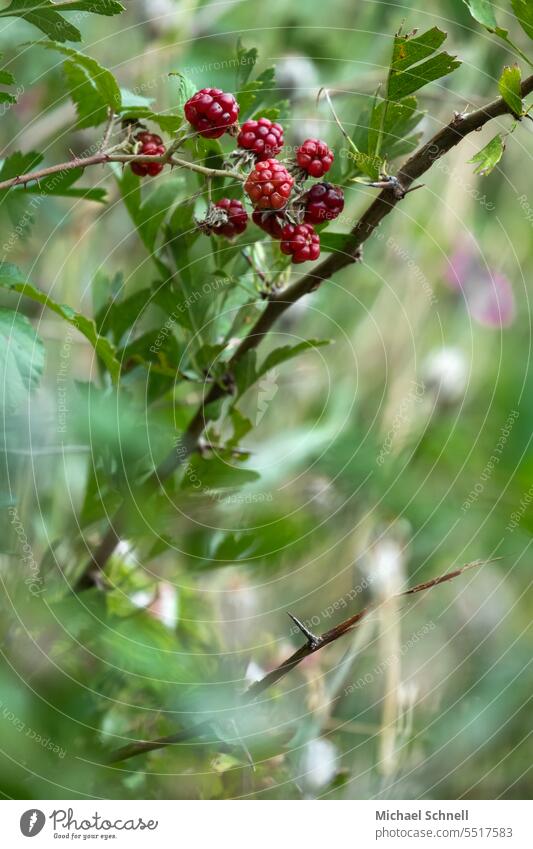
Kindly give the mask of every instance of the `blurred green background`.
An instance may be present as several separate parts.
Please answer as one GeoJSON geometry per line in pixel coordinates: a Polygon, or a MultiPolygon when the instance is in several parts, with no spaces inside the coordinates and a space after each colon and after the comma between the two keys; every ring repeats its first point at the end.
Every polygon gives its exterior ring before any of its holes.
{"type": "MultiPolygon", "coordinates": [[[[47,345],[45,381],[26,408],[4,423],[6,447],[2,574],[0,729],[2,794],[17,798],[526,798],[531,794],[528,703],[531,697],[530,579],[533,389],[530,364],[531,222],[528,218],[533,137],[527,120],[508,139],[504,159],[489,177],[475,176],[469,160],[510,118],[503,118],[466,140],[424,177],[425,187],[402,202],[365,247],[363,263],[346,269],[285,315],[272,334],[272,343],[318,337],[335,341],[281,367],[245,396],[242,409],[258,426],[245,441],[260,480],[235,494],[215,498],[193,494],[164,516],[142,491],[133,494],[132,529],[141,514],[172,545],[140,550],[126,537],[110,565],[119,590],[72,595],[65,584],[98,539],[99,529],[82,529],[84,491],[92,469],[121,464],[130,471],[147,447],[172,438],[175,410],[158,409],[147,434],[143,408],[101,397],[90,345],[51,314],[22,305],[47,345]],[[502,558],[439,588],[373,616],[360,630],[305,663],[252,708],[231,713],[236,694],[302,643],[286,614],[290,610],[320,632],[405,582],[416,584],[469,561],[502,558]],[[168,748],[114,767],[98,766],[104,752],[133,739],[163,735],[208,715],[218,720],[208,739],[168,748]],[[47,589],[31,594],[27,579],[53,542],[57,560],[39,568],[47,589]],[[58,393],[65,386],[69,425],[67,435],[58,428],[58,393]],[[79,385],[94,380],[90,393],[79,385]]],[[[125,87],[156,99],[159,110],[171,108],[176,85],[170,71],[183,71],[196,85],[235,90],[235,40],[259,48],[259,70],[275,63],[280,94],[291,102],[290,117],[283,120],[288,145],[317,134],[340,147],[339,133],[317,89],[328,86],[343,124],[352,131],[388,66],[393,32],[437,25],[448,32],[447,50],[464,60],[460,69],[419,95],[427,115],[421,128],[428,137],[460,111],[496,97],[500,69],[513,58],[470,18],[462,2],[431,0],[425,4],[335,0],[329,3],[133,1],[120,18],[82,18],[83,49],[113,71],[125,87]]],[[[94,279],[123,274],[130,295],[156,276],[123,208],[109,171],[97,168],[83,182],[108,187],[109,204],[48,199],[25,234],[2,251],[56,298],[90,315],[94,308],[94,279]]],[[[13,51],[13,44],[37,37],[31,26],[9,19],[2,22],[0,49],[23,89],[17,106],[2,115],[4,152],[42,150],[50,163],[84,151],[99,136],[94,130],[71,132],[75,111],[65,95],[59,59],[46,51],[13,51]]],[[[350,182],[343,219],[333,229],[346,231],[377,192],[350,182]]],[[[522,45],[525,38],[504,10],[501,21],[522,45]]],[[[5,241],[14,225],[0,208],[5,241]]],[[[196,390],[184,385],[181,397],[195,401],[196,390]]]]}

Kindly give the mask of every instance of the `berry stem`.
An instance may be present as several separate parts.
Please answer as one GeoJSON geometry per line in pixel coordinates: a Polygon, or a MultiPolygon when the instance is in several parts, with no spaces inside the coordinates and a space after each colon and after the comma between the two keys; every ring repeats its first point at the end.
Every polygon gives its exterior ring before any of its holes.
{"type": "Polygon", "coordinates": [[[161,156],[149,156],[138,154],[120,154],[113,152],[121,147],[117,146],[107,150],[103,150],[91,156],[79,158],[75,157],[69,161],[44,168],[37,171],[19,175],[4,181],[0,182],[0,190],[4,190],[21,185],[26,185],[57,173],[66,172],[78,168],[84,168],[110,162],[128,163],[139,162],[146,162],[168,164],[186,169],[203,175],[207,177],[219,177],[232,178],[241,182],[245,182],[246,176],[234,171],[209,168],[172,156],[168,159],[166,154],[161,156]]]}

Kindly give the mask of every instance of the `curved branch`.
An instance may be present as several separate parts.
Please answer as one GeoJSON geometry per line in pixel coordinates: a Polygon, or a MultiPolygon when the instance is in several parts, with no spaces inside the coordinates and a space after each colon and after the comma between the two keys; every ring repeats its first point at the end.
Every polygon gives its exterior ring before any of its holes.
{"type": "MultiPolygon", "coordinates": [[[[313,271],[309,272],[282,292],[269,294],[266,308],[250,331],[237,348],[228,364],[230,372],[238,364],[249,350],[256,348],[280,316],[299,299],[313,291],[334,274],[359,258],[362,247],[384,219],[402,199],[402,193],[384,188],[371,204],[346,237],[346,250],[333,253],[313,271]]],[[[414,181],[428,171],[435,162],[471,133],[479,130],[492,119],[512,112],[503,98],[499,98],[467,115],[457,113],[450,123],[443,128],[412,154],[399,171],[397,178],[404,193],[410,188],[414,181]]],[[[194,450],[208,420],[205,407],[222,396],[224,391],[217,384],[213,384],[182,437],[180,451],[170,453],[151,476],[152,483],[158,484],[170,476],[190,455],[194,450]]],[[[90,572],[102,570],[118,544],[122,514],[119,510],[74,588],[80,590],[95,585],[90,572]]],[[[521,88],[522,97],[529,95],[533,90],[533,74],[523,81],[521,88]]]]}

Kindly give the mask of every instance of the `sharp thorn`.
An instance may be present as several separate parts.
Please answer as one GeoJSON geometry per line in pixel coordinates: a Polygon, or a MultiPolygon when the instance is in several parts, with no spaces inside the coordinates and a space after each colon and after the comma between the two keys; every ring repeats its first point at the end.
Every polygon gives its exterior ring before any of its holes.
{"type": "Polygon", "coordinates": [[[289,612],[288,615],[293,621],[306,638],[309,647],[314,648],[319,644],[319,638],[315,635],[295,616],[289,612]]]}

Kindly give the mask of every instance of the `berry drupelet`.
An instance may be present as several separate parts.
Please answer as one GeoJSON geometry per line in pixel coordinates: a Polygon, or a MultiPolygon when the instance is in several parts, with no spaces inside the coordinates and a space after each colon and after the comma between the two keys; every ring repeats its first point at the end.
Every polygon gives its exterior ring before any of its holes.
{"type": "Polygon", "coordinates": [[[298,263],[317,260],[320,254],[320,240],[318,235],[314,230],[312,226],[308,224],[294,225],[288,224],[283,227],[281,239],[281,250],[284,254],[292,256],[292,263],[298,263]]]}
{"type": "Polygon", "coordinates": [[[219,138],[235,124],[238,118],[239,106],[234,96],[229,93],[224,93],[221,89],[213,88],[204,88],[193,95],[185,104],[184,111],[186,119],[199,134],[207,138],[219,138]]]}
{"type": "Polygon", "coordinates": [[[296,159],[299,166],[310,176],[316,178],[320,178],[330,169],[334,159],[334,155],[325,142],[317,139],[307,139],[298,149],[296,153],[296,159]]]}
{"type": "Polygon", "coordinates": [[[247,213],[241,201],[235,199],[223,198],[214,205],[219,209],[227,213],[227,221],[218,225],[212,226],[212,232],[224,236],[228,238],[232,238],[243,233],[247,227],[248,217],[247,213]]]}
{"type": "Polygon", "coordinates": [[[257,120],[247,120],[242,126],[237,138],[238,146],[254,153],[259,161],[274,157],[279,153],[284,144],[283,129],[281,125],[273,122],[266,118],[262,117],[257,120]]]}
{"type": "Polygon", "coordinates": [[[294,183],[294,179],[280,162],[274,159],[267,159],[256,164],[255,168],[249,175],[245,183],[244,188],[256,209],[267,209],[278,210],[285,206],[290,196],[294,183]]]}
{"type": "MultiPolygon", "coordinates": [[[[165,153],[166,149],[161,137],[159,135],[150,133],[146,131],[142,131],[136,135],[135,140],[138,148],[137,152],[139,155],[152,156],[161,156],[165,153]]],[[[148,162],[132,162],[131,169],[133,173],[141,177],[148,176],[156,176],[162,171],[164,167],[162,163],[156,162],[152,163],[148,162]]]]}
{"type": "Polygon", "coordinates": [[[336,219],[344,209],[344,195],[341,189],[338,187],[326,182],[317,183],[305,194],[305,214],[304,218],[305,222],[312,224],[318,224],[336,219]]]}

